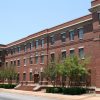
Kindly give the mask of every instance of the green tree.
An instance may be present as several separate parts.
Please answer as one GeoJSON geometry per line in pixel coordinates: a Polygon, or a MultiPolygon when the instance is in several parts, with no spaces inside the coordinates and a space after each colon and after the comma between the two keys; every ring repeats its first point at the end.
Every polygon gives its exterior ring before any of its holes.
{"type": "Polygon", "coordinates": [[[0,79],[4,81],[4,80],[8,80],[8,83],[11,84],[12,84],[12,80],[16,80],[17,77],[17,73],[14,65],[10,65],[8,66],[3,66],[1,71],[0,69],[0,79]]]}

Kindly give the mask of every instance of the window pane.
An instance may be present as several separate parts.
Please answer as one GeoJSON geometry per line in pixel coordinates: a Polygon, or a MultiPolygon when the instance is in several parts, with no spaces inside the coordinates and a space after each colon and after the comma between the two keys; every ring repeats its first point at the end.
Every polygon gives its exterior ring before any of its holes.
{"type": "Polygon", "coordinates": [[[26,79],[26,73],[23,73],[23,81],[27,80],[26,79]]]}
{"type": "Polygon", "coordinates": [[[66,57],[66,51],[63,51],[62,54],[62,59],[63,61],[66,57]]]}
{"type": "Polygon", "coordinates": [[[64,32],[65,33],[61,33],[61,40],[62,42],[66,42],[66,33],[64,32]]]}
{"type": "Polygon", "coordinates": [[[81,29],[78,29],[78,33],[79,39],[83,39],[84,33],[83,28],[79,28],[81,29]]]}
{"type": "Polygon", "coordinates": [[[17,66],[20,66],[20,60],[17,60],[17,66]]]}
{"type": "Polygon", "coordinates": [[[50,40],[51,45],[53,45],[55,41],[54,36],[52,36],[51,35],[50,40]]]}
{"type": "Polygon", "coordinates": [[[39,42],[40,41],[36,40],[36,48],[38,48],[39,42]]]}
{"type": "Polygon", "coordinates": [[[28,51],[27,50],[27,46],[25,44],[24,48],[24,52],[28,51]]]}
{"type": "Polygon", "coordinates": [[[74,56],[74,50],[70,50],[70,55],[71,57],[74,56]]]}
{"type": "Polygon", "coordinates": [[[74,40],[74,30],[69,32],[70,36],[70,40],[74,40]]]}
{"type": "Polygon", "coordinates": [[[29,60],[30,64],[33,64],[33,58],[31,56],[29,60]]]}
{"type": "Polygon", "coordinates": [[[41,58],[41,63],[44,63],[44,55],[42,55],[41,58]]]}
{"type": "Polygon", "coordinates": [[[38,56],[36,56],[35,59],[35,63],[38,64],[38,56]]]}
{"type": "Polygon", "coordinates": [[[84,59],[84,48],[80,48],[79,51],[79,57],[82,59],[84,59]]]}
{"type": "Polygon", "coordinates": [[[32,81],[33,80],[32,71],[30,74],[30,81],[32,81]]]}
{"type": "Polygon", "coordinates": [[[26,62],[27,63],[25,58],[24,61],[24,66],[26,66],[26,62]]]}
{"type": "Polygon", "coordinates": [[[51,54],[51,62],[54,62],[55,58],[55,54],[53,54],[55,53],[51,54]]]}
{"type": "Polygon", "coordinates": [[[44,39],[42,39],[41,42],[41,47],[44,47],[44,39]]]}

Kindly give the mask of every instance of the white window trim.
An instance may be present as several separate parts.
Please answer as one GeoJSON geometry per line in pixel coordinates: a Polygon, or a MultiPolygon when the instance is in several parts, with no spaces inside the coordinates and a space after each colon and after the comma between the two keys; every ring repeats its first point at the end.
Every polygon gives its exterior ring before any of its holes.
{"type": "Polygon", "coordinates": [[[71,48],[68,50],[75,50],[75,48],[71,48]]]}
{"type": "MultiPolygon", "coordinates": [[[[82,47],[78,47],[78,49],[84,49],[84,46],[80,46],[82,47]]],[[[85,59],[85,57],[80,58],[83,59],[85,59]]]]}
{"type": "Polygon", "coordinates": [[[62,32],[59,34],[63,34],[67,32],[62,32]]]}
{"type": "Polygon", "coordinates": [[[82,47],[78,47],[79,49],[84,48],[84,46],[80,46],[82,47]]]}
{"type": "Polygon", "coordinates": [[[50,54],[55,54],[55,52],[50,52],[50,54]]]}
{"type": "Polygon", "coordinates": [[[61,50],[61,52],[66,52],[68,50],[61,50]]]}
{"type": "Polygon", "coordinates": [[[82,29],[84,27],[78,27],[80,28],[76,28],[78,29],[82,29]]]}

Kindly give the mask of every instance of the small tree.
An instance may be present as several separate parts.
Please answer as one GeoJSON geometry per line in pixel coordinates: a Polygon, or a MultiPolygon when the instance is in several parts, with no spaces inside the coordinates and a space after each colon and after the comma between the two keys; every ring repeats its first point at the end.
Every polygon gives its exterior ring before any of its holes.
{"type": "MultiPolygon", "coordinates": [[[[87,68],[88,60],[89,59],[83,59],[85,60],[80,59],[76,56],[72,56],[74,57],[67,57],[64,62],[64,64],[67,68],[67,75],[69,79],[69,86],[77,86],[81,85],[81,77],[89,75],[88,74],[87,68]]],[[[85,81],[87,80],[85,79],[84,79],[85,81]]]]}
{"type": "Polygon", "coordinates": [[[5,66],[1,67],[3,68],[0,72],[0,77],[2,81],[3,79],[3,81],[7,79],[9,84],[12,84],[12,80],[16,80],[17,76],[17,73],[15,67],[12,65],[8,65],[10,66],[5,66]]]}
{"type": "Polygon", "coordinates": [[[55,87],[56,83],[57,71],[56,67],[56,63],[49,63],[46,67],[45,65],[44,71],[44,75],[47,80],[51,82],[54,87],[55,87]]]}

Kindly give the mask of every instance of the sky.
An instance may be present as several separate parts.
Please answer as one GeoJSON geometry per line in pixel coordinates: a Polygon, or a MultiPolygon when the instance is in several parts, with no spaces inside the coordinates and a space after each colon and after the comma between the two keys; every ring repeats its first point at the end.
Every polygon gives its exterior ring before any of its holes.
{"type": "Polygon", "coordinates": [[[91,0],[0,0],[0,44],[7,44],[25,37],[29,35],[33,34],[40,31],[66,22],[80,17],[86,15],[90,13],[88,10],[91,6],[91,0]]]}

